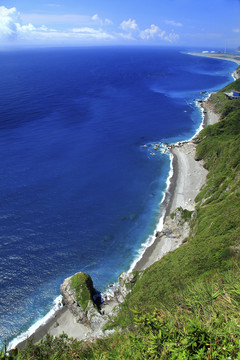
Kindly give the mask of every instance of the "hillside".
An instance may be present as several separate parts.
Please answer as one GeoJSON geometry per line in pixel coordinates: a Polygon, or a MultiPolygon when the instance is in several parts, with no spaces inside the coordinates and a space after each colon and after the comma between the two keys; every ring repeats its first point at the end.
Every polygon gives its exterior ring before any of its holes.
{"type": "Polygon", "coordinates": [[[240,294],[240,274],[239,270],[240,244],[240,100],[228,100],[224,93],[234,89],[240,91],[240,78],[211,97],[207,104],[221,115],[221,122],[208,126],[197,136],[197,159],[203,159],[208,170],[207,183],[197,197],[196,210],[192,213],[186,212],[185,216],[189,218],[191,229],[189,236],[181,247],[170,253],[144,271],[137,273],[137,280],[122,306],[117,319],[111,319],[108,325],[109,330],[113,327],[116,331],[106,339],[102,339],[95,342],[81,342],[63,337],[54,339],[50,337],[36,345],[30,344],[18,355],[17,359],[170,359],[240,359],[240,320],[239,316],[240,294]]]}

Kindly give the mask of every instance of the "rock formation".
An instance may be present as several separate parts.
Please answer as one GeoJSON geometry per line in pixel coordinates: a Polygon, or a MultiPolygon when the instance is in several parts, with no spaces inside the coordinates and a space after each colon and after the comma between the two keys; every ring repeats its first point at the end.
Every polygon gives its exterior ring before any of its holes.
{"type": "Polygon", "coordinates": [[[89,326],[91,330],[95,333],[98,331],[100,332],[103,326],[109,319],[109,317],[105,315],[102,315],[97,306],[93,301],[93,297],[96,293],[95,289],[94,289],[92,280],[89,274],[80,272],[68,278],[66,278],[60,288],[61,293],[63,298],[63,305],[67,306],[77,321],[89,326]]]}

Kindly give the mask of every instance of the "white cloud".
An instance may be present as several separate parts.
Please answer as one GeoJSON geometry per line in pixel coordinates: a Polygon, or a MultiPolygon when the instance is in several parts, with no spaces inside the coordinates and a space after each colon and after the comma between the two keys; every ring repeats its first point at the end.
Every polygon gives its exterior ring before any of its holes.
{"type": "Polygon", "coordinates": [[[90,41],[109,41],[113,40],[117,41],[121,39],[132,41],[147,41],[161,39],[162,41],[173,42],[179,38],[179,35],[172,32],[168,34],[165,30],[161,30],[157,25],[154,24],[142,31],[138,26],[135,19],[124,20],[120,25],[122,31],[118,32],[111,27],[108,27],[108,31],[105,31],[104,25],[114,24],[108,19],[101,19],[97,13],[92,16],[88,16],[76,14],[56,15],[50,15],[46,18],[44,14],[29,14],[22,17],[15,7],[9,9],[0,5],[0,39],[2,39],[2,43],[6,42],[10,45],[10,40],[21,43],[38,44],[57,44],[61,43],[66,44],[78,44],[90,41]],[[26,21],[27,18],[37,21],[26,21]]]}
{"type": "MultiPolygon", "coordinates": [[[[26,24],[22,24],[22,20],[18,11],[14,8],[8,9],[4,6],[0,6],[0,39],[8,40],[13,39],[23,42],[28,42],[32,43],[39,42],[44,42],[46,41],[52,43],[55,41],[59,41],[68,39],[70,42],[80,40],[84,41],[91,40],[110,40],[115,38],[115,36],[100,29],[96,29],[92,27],[84,26],[66,30],[59,30],[45,26],[47,25],[36,26],[31,23],[26,24]]],[[[98,22],[98,24],[110,24],[110,20],[106,18],[103,22],[96,13],[92,18],[88,17],[88,23],[98,22]]],[[[74,20],[78,19],[86,21],[86,17],[71,15],[65,15],[64,19],[74,18],[74,20]]],[[[60,19],[57,15],[54,20],[60,20],[60,19]]],[[[63,20],[62,16],[61,20],[63,20]]]]}
{"type": "Polygon", "coordinates": [[[141,30],[136,22],[136,20],[134,19],[129,18],[128,20],[124,20],[120,25],[121,29],[125,31],[123,32],[116,34],[122,38],[123,38],[131,40],[135,40],[140,39],[145,41],[153,39],[157,39],[159,38],[163,40],[168,42],[172,42],[176,41],[179,37],[179,35],[174,33],[173,30],[171,33],[167,34],[165,30],[161,30],[157,25],[153,24],[150,25],[150,27],[145,29],[146,30],[141,30]]]}
{"type": "Polygon", "coordinates": [[[39,30],[44,31],[49,31],[48,27],[47,27],[44,25],[42,25],[39,29],[39,30]]]}
{"type": "Polygon", "coordinates": [[[131,40],[136,40],[136,38],[130,33],[124,32],[126,33],[120,32],[122,33],[116,33],[116,36],[124,39],[131,40]]]}
{"type": "Polygon", "coordinates": [[[106,18],[103,20],[100,18],[98,14],[94,14],[91,19],[97,24],[102,26],[105,25],[109,25],[114,23],[110,20],[111,19],[106,18]]]}
{"type": "Polygon", "coordinates": [[[233,29],[233,32],[238,33],[240,33],[240,28],[237,28],[233,29]]]}
{"type": "Polygon", "coordinates": [[[167,33],[164,37],[164,41],[165,40],[171,43],[176,41],[180,38],[179,34],[177,34],[173,32],[172,32],[168,34],[167,33]]]}
{"type": "Polygon", "coordinates": [[[170,42],[175,42],[178,38],[179,40],[179,35],[172,31],[171,33],[168,33],[164,30],[162,30],[157,26],[153,24],[150,26],[151,27],[139,32],[139,36],[141,39],[146,40],[159,38],[165,41],[170,42]]]}
{"type": "Polygon", "coordinates": [[[138,29],[138,25],[137,25],[135,20],[133,18],[133,21],[130,17],[126,22],[126,20],[122,21],[122,24],[121,22],[120,27],[125,31],[129,31],[136,30],[138,29]]]}
{"type": "Polygon", "coordinates": [[[92,16],[92,20],[95,21],[101,21],[100,16],[99,18],[98,14],[96,14],[92,16]]]}
{"type": "Polygon", "coordinates": [[[18,29],[19,21],[20,16],[15,7],[8,9],[3,6],[0,6],[0,38],[10,38],[15,37],[16,33],[18,29]]]}
{"type": "MultiPolygon", "coordinates": [[[[20,26],[18,23],[17,29],[18,27],[18,32],[32,32],[37,30],[37,29],[36,27],[35,27],[31,24],[20,26]]],[[[45,27],[44,30],[43,29],[42,27],[38,29],[39,30],[41,31],[41,30],[45,31],[46,31],[45,27]]]]}
{"type": "Polygon", "coordinates": [[[41,34],[43,34],[42,38],[46,38],[46,33],[51,33],[56,31],[53,29],[49,29],[43,25],[40,27],[36,27],[31,23],[23,25],[21,19],[20,14],[15,7],[8,9],[3,6],[0,6],[0,39],[8,41],[11,40],[21,40],[19,41],[26,40],[37,39],[41,38],[41,34]]]}
{"type": "Polygon", "coordinates": [[[142,31],[141,30],[139,35],[141,39],[148,39],[156,37],[154,36],[158,34],[159,34],[160,30],[159,27],[153,24],[149,27],[151,28],[148,28],[142,31]]]}
{"type": "Polygon", "coordinates": [[[104,23],[107,25],[109,25],[113,24],[113,21],[109,20],[111,19],[105,18],[104,23]]]}
{"type": "Polygon", "coordinates": [[[174,21],[175,20],[166,20],[165,23],[169,25],[171,25],[177,27],[181,27],[182,25],[182,23],[174,21]]]}
{"type": "Polygon", "coordinates": [[[96,29],[98,30],[88,27],[82,27],[80,28],[76,28],[72,29],[72,32],[81,36],[79,37],[90,37],[96,39],[114,39],[114,36],[105,32],[101,29],[96,29]]]}

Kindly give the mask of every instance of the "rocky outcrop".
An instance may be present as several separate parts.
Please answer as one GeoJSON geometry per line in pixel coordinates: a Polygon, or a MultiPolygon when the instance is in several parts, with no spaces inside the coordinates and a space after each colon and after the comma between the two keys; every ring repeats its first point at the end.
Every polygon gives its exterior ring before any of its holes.
{"type": "MultiPolygon", "coordinates": [[[[79,294],[82,293],[89,292],[90,295],[92,290],[93,292],[93,284],[91,287],[91,282],[88,277],[88,281],[84,281],[84,279],[80,284],[79,282],[79,287],[73,285],[73,280],[78,276],[82,277],[82,274],[85,278],[85,273],[76,273],[76,274],[68,278],[66,278],[60,288],[60,291],[63,298],[62,303],[63,301],[63,305],[66,305],[72,313],[78,322],[83,322],[83,323],[87,322],[87,313],[86,308],[81,300],[79,300],[79,294]]],[[[88,304],[94,306],[92,301],[90,297],[87,302],[87,306],[88,308],[88,304]]],[[[85,305],[85,300],[84,303],[85,305]]]]}
{"type": "Polygon", "coordinates": [[[124,272],[120,274],[118,278],[118,284],[119,284],[114,294],[118,303],[122,303],[126,297],[131,291],[133,286],[137,279],[137,275],[131,272],[129,273],[124,272]]]}
{"type": "Polygon", "coordinates": [[[86,325],[97,335],[101,336],[101,329],[105,323],[109,320],[108,316],[101,314],[98,308],[92,299],[95,292],[92,280],[89,274],[80,272],[68,278],[66,278],[60,288],[61,294],[63,298],[63,305],[67,306],[68,308],[74,316],[75,320],[82,323],[86,325]]]}
{"type": "Polygon", "coordinates": [[[116,312],[119,304],[123,302],[128,293],[131,291],[132,287],[136,280],[136,275],[133,273],[127,273],[123,272],[119,277],[119,284],[115,290],[111,299],[105,301],[99,309],[92,299],[92,298],[95,293],[92,280],[89,274],[79,272],[68,278],[66,278],[60,288],[61,293],[63,298],[62,302],[70,311],[73,315],[76,321],[88,326],[91,334],[90,337],[97,338],[103,336],[102,328],[107,323],[116,312]]]}

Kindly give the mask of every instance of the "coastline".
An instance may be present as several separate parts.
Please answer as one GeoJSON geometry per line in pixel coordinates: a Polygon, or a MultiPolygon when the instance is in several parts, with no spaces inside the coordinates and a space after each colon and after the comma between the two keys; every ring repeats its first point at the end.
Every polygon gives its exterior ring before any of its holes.
{"type": "MultiPolygon", "coordinates": [[[[207,53],[189,52],[188,55],[204,57],[212,58],[217,59],[223,60],[230,61],[237,63],[240,67],[240,55],[232,54],[226,54],[222,53],[222,54],[211,53],[207,53]]],[[[235,80],[239,78],[240,78],[240,71],[237,72],[236,69],[232,75],[234,79],[235,80]]]]}
{"type": "Polygon", "coordinates": [[[199,56],[213,58],[223,60],[231,61],[237,63],[239,66],[240,64],[240,55],[234,54],[227,54],[221,53],[223,54],[211,53],[207,53],[191,52],[187,53],[187,54],[195,56],[199,56]]]}
{"type": "MultiPolygon", "coordinates": [[[[181,245],[184,239],[187,235],[188,229],[183,229],[182,235],[178,226],[174,227],[169,215],[179,206],[190,211],[194,211],[195,205],[194,200],[201,188],[205,183],[208,170],[204,170],[203,163],[194,159],[196,147],[192,138],[191,140],[180,143],[169,148],[169,152],[172,159],[173,174],[170,179],[170,183],[166,191],[162,206],[166,206],[166,210],[163,219],[164,223],[161,231],[156,231],[154,235],[154,241],[145,251],[141,258],[135,265],[133,270],[144,270],[169,252],[174,250],[181,245]]],[[[63,332],[79,340],[86,340],[97,337],[88,326],[76,322],[73,316],[67,308],[63,307],[55,312],[54,316],[45,324],[39,327],[28,339],[33,339],[34,342],[38,342],[47,334],[58,336],[63,332]]],[[[203,126],[211,125],[220,120],[208,105],[207,100],[200,104],[203,110],[203,126]]],[[[107,311],[108,303],[104,309],[106,314],[110,314],[113,307],[119,304],[110,299],[111,305],[107,311]]],[[[18,349],[24,348],[27,339],[17,344],[18,349]]],[[[215,57],[224,60],[235,61],[230,58],[215,57]]],[[[207,54],[192,54],[190,55],[201,56],[207,56],[207,54]]],[[[210,53],[208,57],[214,57],[210,53]]],[[[236,61],[240,66],[240,60],[236,61]]]]}
{"type": "MultiPolygon", "coordinates": [[[[205,183],[207,174],[207,170],[203,166],[203,161],[195,161],[196,144],[194,144],[194,138],[198,134],[198,130],[194,137],[191,139],[173,146],[168,150],[173,157],[172,164],[174,170],[171,178],[169,187],[166,191],[167,195],[170,199],[166,207],[166,212],[164,218],[163,228],[160,232],[156,232],[154,242],[145,251],[142,257],[136,264],[133,270],[144,270],[169,252],[174,250],[181,245],[184,239],[188,234],[188,229],[182,229],[178,226],[174,226],[169,215],[179,207],[193,212],[195,208],[194,200],[201,188],[205,183]]],[[[209,103],[210,94],[206,100],[197,101],[202,111],[202,128],[217,123],[220,119],[218,114],[214,112],[213,108],[209,103]]],[[[235,62],[240,66],[240,55],[236,55],[204,53],[186,53],[189,55],[206,57],[235,62]]],[[[240,78],[240,72],[235,70],[232,75],[235,80],[240,78]]]]}
{"type": "MultiPolygon", "coordinates": [[[[203,162],[199,162],[194,159],[196,146],[191,138],[190,140],[171,146],[168,151],[172,159],[172,166],[173,170],[166,193],[165,197],[161,205],[166,208],[163,218],[163,226],[161,231],[155,231],[153,243],[146,249],[142,256],[135,264],[132,270],[142,271],[160,259],[170,251],[173,251],[182,244],[184,238],[188,236],[188,227],[177,226],[170,217],[170,213],[180,206],[193,212],[195,206],[194,199],[204,184],[206,179],[207,171],[203,166],[203,162]]],[[[29,339],[33,339],[34,343],[38,342],[47,334],[55,336],[59,336],[63,332],[79,340],[93,339],[103,334],[94,332],[86,325],[77,322],[67,307],[63,306],[61,309],[57,310],[52,318],[44,324],[37,328],[35,332],[26,339],[14,345],[20,349],[24,347],[29,339]]],[[[204,108],[202,124],[205,126],[216,122],[217,117],[205,103],[200,105],[204,108]]],[[[118,305],[118,301],[113,298],[107,301],[103,308],[105,315],[111,314],[112,309],[118,305]]]]}
{"type": "MultiPolygon", "coordinates": [[[[196,146],[193,139],[172,147],[169,151],[173,156],[173,174],[168,191],[170,195],[170,200],[167,207],[162,231],[156,232],[153,244],[147,248],[141,259],[136,263],[134,270],[143,270],[145,269],[160,259],[170,251],[173,251],[180,246],[188,235],[188,225],[184,226],[178,224],[173,220],[171,219],[170,214],[178,208],[181,207],[190,211],[194,211],[195,207],[195,203],[194,200],[201,188],[205,183],[207,174],[207,170],[203,166],[203,162],[194,160],[196,146]]],[[[209,113],[207,118],[212,120],[211,113],[209,113]]],[[[208,125],[209,121],[205,124],[208,125]]],[[[204,118],[206,117],[204,113],[204,118]]]]}

